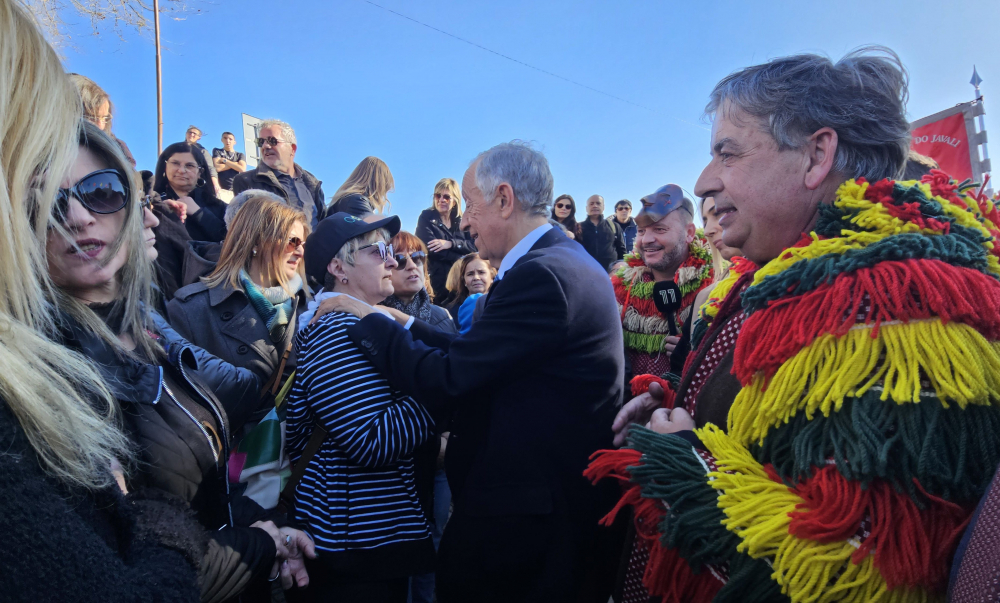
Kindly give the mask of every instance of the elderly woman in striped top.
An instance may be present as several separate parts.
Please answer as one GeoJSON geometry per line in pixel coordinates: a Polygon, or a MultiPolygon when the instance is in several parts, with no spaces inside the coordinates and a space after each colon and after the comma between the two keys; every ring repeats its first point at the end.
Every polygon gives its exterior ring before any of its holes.
{"type": "Polygon", "coordinates": [[[393,293],[391,271],[396,265],[389,240],[401,227],[397,216],[368,223],[345,213],[337,213],[321,221],[306,243],[306,273],[325,286],[299,320],[297,376],[287,404],[288,450],[293,463],[305,463],[305,472],[294,488],[294,516],[314,539],[318,556],[309,566],[311,581],[307,588],[287,593],[291,601],[314,601],[406,603],[408,577],[433,570],[434,553],[428,522],[419,504],[414,477],[413,450],[433,436],[433,421],[423,407],[391,386],[347,336],[346,329],[359,319],[343,312],[329,312],[309,324],[318,303],[331,296],[346,295],[373,306],[393,293]]]}

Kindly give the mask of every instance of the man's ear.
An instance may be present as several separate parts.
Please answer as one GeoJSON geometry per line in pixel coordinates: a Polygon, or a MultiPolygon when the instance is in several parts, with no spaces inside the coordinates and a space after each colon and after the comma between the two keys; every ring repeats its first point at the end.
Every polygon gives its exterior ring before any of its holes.
{"type": "Polygon", "coordinates": [[[296,153],[297,149],[297,145],[296,143],[292,143],[291,146],[293,155],[296,153]]]}
{"type": "Polygon", "coordinates": [[[816,131],[809,137],[806,147],[808,163],[804,183],[807,189],[815,190],[822,184],[833,169],[835,159],[839,141],[836,131],[827,126],[816,131]]]}
{"type": "Polygon", "coordinates": [[[697,235],[697,228],[692,221],[686,227],[686,242],[690,245],[694,240],[697,235]]]}
{"type": "Polygon", "coordinates": [[[347,277],[347,275],[344,264],[339,258],[332,258],[327,267],[327,272],[335,277],[339,281],[347,277]]]}
{"type": "Polygon", "coordinates": [[[498,187],[497,194],[499,198],[501,217],[507,220],[513,214],[516,201],[512,188],[508,183],[503,183],[498,187]]]}

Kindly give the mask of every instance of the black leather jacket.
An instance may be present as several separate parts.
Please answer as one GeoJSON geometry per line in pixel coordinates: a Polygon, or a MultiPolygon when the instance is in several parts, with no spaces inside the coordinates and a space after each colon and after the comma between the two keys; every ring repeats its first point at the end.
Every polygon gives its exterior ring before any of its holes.
{"type": "Polygon", "coordinates": [[[257,520],[274,519],[252,500],[231,492],[227,472],[231,428],[230,411],[238,417],[249,413],[257,401],[259,381],[250,371],[227,364],[182,339],[155,313],[159,340],[166,351],[166,359],[152,363],[121,355],[71,318],[65,317],[62,330],[64,344],[88,357],[102,375],[119,405],[123,429],[134,443],[141,463],[129,477],[128,489],[155,488],[180,497],[189,503],[203,527],[210,533],[210,540],[198,575],[203,601],[222,602],[237,596],[250,582],[266,580],[275,559],[275,543],[265,531],[248,527],[257,520]]]}

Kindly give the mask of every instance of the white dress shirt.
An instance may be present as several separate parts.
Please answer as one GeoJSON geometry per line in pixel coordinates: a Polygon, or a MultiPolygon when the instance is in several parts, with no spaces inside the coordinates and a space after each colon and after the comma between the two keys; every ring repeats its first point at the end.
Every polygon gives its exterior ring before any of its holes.
{"type": "Polygon", "coordinates": [[[502,261],[496,277],[496,281],[502,279],[506,272],[513,267],[518,260],[530,251],[537,241],[553,227],[550,223],[546,223],[530,232],[519,241],[506,255],[502,261]]]}

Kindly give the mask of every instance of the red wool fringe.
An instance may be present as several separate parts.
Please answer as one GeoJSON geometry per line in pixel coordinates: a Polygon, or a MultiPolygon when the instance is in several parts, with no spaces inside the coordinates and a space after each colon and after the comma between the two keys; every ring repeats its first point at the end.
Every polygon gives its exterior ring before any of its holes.
{"type": "MultiPolygon", "coordinates": [[[[949,562],[971,516],[972,510],[927,494],[915,479],[914,482],[928,501],[923,510],[907,495],[899,492],[882,480],[876,480],[863,489],[860,482],[846,480],[831,464],[815,472],[812,477],[790,489],[805,500],[797,507],[804,510],[789,513],[791,520],[789,532],[795,536],[824,543],[862,537],[862,544],[852,556],[853,563],[858,564],[874,550],[874,562],[890,589],[902,586],[920,586],[938,594],[945,591],[948,581],[949,562]]],[[[781,481],[770,465],[767,470],[773,480],[781,481]]]]}
{"type": "Polygon", "coordinates": [[[734,372],[743,385],[748,385],[757,371],[762,371],[769,379],[781,365],[821,335],[829,333],[839,337],[847,333],[870,305],[864,324],[874,328],[873,338],[883,322],[897,320],[905,321],[938,317],[944,322],[959,322],[973,327],[991,341],[1000,339],[1000,315],[994,311],[1000,304],[1000,282],[976,270],[954,266],[938,260],[926,259],[910,259],[905,261],[880,262],[874,266],[836,277],[834,281],[802,295],[773,301],[767,308],[751,315],[743,324],[734,357],[734,372]]]}
{"type": "Polygon", "coordinates": [[[925,228],[948,234],[950,231],[950,222],[930,218],[923,215],[918,202],[904,203],[897,203],[893,196],[895,181],[884,179],[869,186],[865,193],[865,198],[870,201],[882,204],[891,216],[916,224],[921,228],[925,228]]]}
{"type": "Polygon", "coordinates": [[[656,597],[663,597],[663,603],[710,603],[724,584],[707,571],[695,575],[685,559],[674,549],[662,545],[659,527],[667,511],[659,500],[641,497],[641,486],[630,483],[628,468],[641,464],[641,452],[630,449],[599,451],[590,456],[591,462],[583,474],[594,483],[606,478],[617,479],[623,485],[623,496],[609,513],[600,520],[600,525],[611,526],[619,512],[627,506],[632,508],[637,537],[643,539],[649,548],[649,561],[643,574],[643,583],[650,595],[656,597]]]}
{"type": "Polygon", "coordinates": [[[636,375],[630,382],[632,394],[633,398],[648,392],[650,384],[655,382],[661,386],[664,392],[664,400],[661,408],[673,409],[676,397],[676,393],[671,383],[657,376],[650,374],[636,375]]]}

